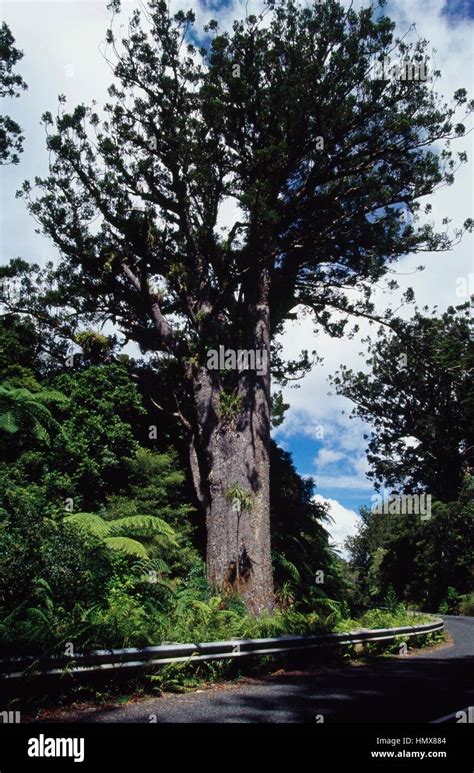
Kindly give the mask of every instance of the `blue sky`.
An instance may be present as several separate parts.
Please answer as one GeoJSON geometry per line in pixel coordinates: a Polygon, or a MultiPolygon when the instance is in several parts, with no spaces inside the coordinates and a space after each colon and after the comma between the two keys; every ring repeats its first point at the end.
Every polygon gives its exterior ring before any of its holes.
{"type": "Polygon", "coordinates": [[[474,19],[474,0],[447,0],[447,1],[443,9],[443,14],[455,22],[459,22],[463,19],[474,19]]]}
{"type": "MultiPolygon", "coordinates": [[[[292,453],[293,461],[299,473],[305,476],[311,476],[315,480],[317,492],[328,498],[337,500],[345,507],[357,511],[361,505],[370,504],[370,498],[373,492],[371,482],[367,480],[366,489],[360,488],[363,484],[360,480],[355,488],[339,485],[335,486],[328,483],[318,485],[318,471],[314,461],[318,457],[318,452],[325,448],[324,441],[317,441],[300,434],[295,434],[289,441],[282,441],[286,449],[292,453]]],[[[347,472],[347,459],[344,455],[342,460],[336,461],[330,465],[331,477],[339,478],[341,483],[347,472]]],[[[275,438],[278,442],[278,432],[275,438]]]]}
{"type": "MultiPolygon", "coordinates": [[[[57,95],[64,92],[70,106],[96,99],[99,105],[106,101],[111,76],[99,49],[109,22],[106,0],[6,0],[2,5],[2,16],[10,24],[18,45],[26,54],[19,68],[29,85],[29,90],[21,98],[8,103],[8,112],[23,126],[26,139],[25,150],[19,167],[2,167],[0,230],[0,259],[2,263],[17,256],[40,263],[55,256],[55,250],[47,240],[35,233],[35,222],[26,214],[23,202],[13,197],[24,179],[47,173],[47,161],[43,131],[38,122],[45,109],[55,112],[57,95]]],[[[298,471],[315,478],[317,495],[329,501],[335,522],[334,538],[338,543],[356,528],[358,506],[370,503],[372,489],[365,476],[367,469],[364,434],[367,430],[359,420],[349,421],[350,402],[329,393],[328,377],[342,363],[354,368],[363,368],[361,340],[335,341],[326,336],[315,337],[311,322],[306,318],[287,326],[283,339],[285,354],[294,360],[302,349],[317,350],[325,361],[302,381],[299,389],[284,389],[284,398],[291,406],[285,422],[274,435],[285,449],[291,451],[298,471]]],[[[386,11],[393,15],[402,34],[415,22],[416,33],[430,40],[436,51],[436,61],[443,74],[439,89],[447,98],[460,86],[472,87],[474,0],[390,0],[386,11]]],[[[438,304],[440,310],[465,300],[456,296],[457,279],[474,274],[472,237],[448,255],[408,256],[398,263],[400,293],[376,295],[377,308],[382,311],[389,305],[396,309],[406,286],[413,286],[419,306],[438,304]],[[412,274],[420,262],[427,267],[423,274],[412,274]]],[[[433,199],[433,216],[438,224],[445,215],[452,217],[455,226],[473,214],[472,168],[462,168],[453,187],[442,192],[433,199]]],[[[183,0],[171,0],[173,7],[194,8],[200,26],[217,17],[222,27],[229,28],[233,18],[257,11],[261,8],[259,0],[187,2],[183,0]]],[[[222,223],[230,228],[238,212],[229,201],[223,208],[222,223]]],[[[459,146],[473,156],[472,133],[459,146]]],[[[125,2],[124,18],[136,2],[125,2]]],[[[362,324],[361,336],[375,332],[362,324]]],[[[354,5],[368,4],[357,0],[354,5]]]]}

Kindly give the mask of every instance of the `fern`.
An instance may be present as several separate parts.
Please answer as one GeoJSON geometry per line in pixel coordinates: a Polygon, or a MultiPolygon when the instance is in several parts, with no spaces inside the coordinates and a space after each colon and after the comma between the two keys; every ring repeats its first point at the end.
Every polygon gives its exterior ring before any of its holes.
{"type": "Polygon", "coordinates": [[[49,445],[50,441],[50,435],[53,429],[58,426],[47,407],[42,404],[42,397],[25,388],[18,388],[5,381],[0,387],[0,429],[10,434],[16,434],[25,427],[39,441],[49,445]]]}
{"type": "Polygon", "coordinates": [[[161,538],[168,545],[179,547],[175,537],[175,531],[161,519],[153,516],[137,515],[124,517],[107,521],[97,514],[89,513],[77,513],[65,516],[64,521],[75,525],[104,540],[105,544],[110,548],[141,559],[148,559],[149,555],[145,546],[133,537],[148,537],[161,538]]]}
{"type": "Polygon", "coordinates": [[[126,554],[132,557],[136,557],[144,559],[148,558],[148,553],[144,545],[136,540],[127,537],[119,536],[114,537],[106,537],[104,541],[107,546],[113,550],[116,550],[126,554]]]}
{"type": "Polygon", "coordinates": [[[69,515],[64,518],[64,521],[78,526],[99,537],[105,537],[111,534],[110,526],[106,521],[96,514],[82,512],[69,515]]]}
{"type": "Polygon", "coordinates": [[[170,569],[169,565],[161,558],[153,558],[145,561],[137,561],[132,568],[134,573],[140,576],[146,575],[149,576],[150,572],[154,572],[158,576],[169,574],[170,569]]]}
{"type": "Polygon", "coordinates": [[[19,426],[16,422],[14,412],[8,409],[0,414],[0,429],[11,434],[17,433],[19,426]]]}
{"type": "Polygon", "coordinates": [[[174,530],[164,521],[158,517],[146,515],[134,515],[112,520],[107,522],[111,529],[114,535],[131,534],[138,536],[158,536],[165,537],[173,546],[178,547],[174,534],[174,530]]]}
{"type": "Polygon", "coordinates": [[[299,570],[294,563],[288,559],[281,553],[274,551],[274,561],[277,566],[286,572],[293,581],[298,584],[301,582],[301,574],[299,570]]]}

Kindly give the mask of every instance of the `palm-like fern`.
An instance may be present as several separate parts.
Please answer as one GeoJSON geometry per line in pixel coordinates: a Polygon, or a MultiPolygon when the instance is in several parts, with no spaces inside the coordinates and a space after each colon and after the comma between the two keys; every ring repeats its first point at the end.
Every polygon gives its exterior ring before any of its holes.
{"type": "Polygon", "coordinates": [[[274,550],[273,554],[273,558],[274,564],[284,571],[291,581],[297,584],[301,582],[301,574],[299,570],[295,564],[287,558],[280,552],[274,550]]]}
{"type": "Polygon", "coordinates": [[[148,552],[144,544],[139,541],[139,537],[152,538],[164,547],[172,546],[177,547],[175,532],[168,524],[158,517],[146,515],[136,515],[110,520],[106,520],[97,514],[89,513],[76,513],[65,517],[65,521],[84,529],[102,539],[108,547],[134,557],[142,559],[149,559],[148,552]]]}
{"type": "Polygon", "coordinates": [[[43,404],[41,396],[32,392],[25,388],[18,388],[5,381],[0,387],[0,429],[10,434],[15,434],[26,428],[39,441],[49,444],[50,440],[50,435],[56,423],[47,407],[43,404]]]}

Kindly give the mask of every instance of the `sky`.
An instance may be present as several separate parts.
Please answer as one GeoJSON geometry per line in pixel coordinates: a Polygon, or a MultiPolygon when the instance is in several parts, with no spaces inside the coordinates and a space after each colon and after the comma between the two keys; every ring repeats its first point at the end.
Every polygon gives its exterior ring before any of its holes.
{"type": "MultiPolygon", "coordinates": [[[[23,181],[47,174],[48,160],[40,117],[47,110],[55,113],[58,93],[66,95],[69,107],[96,99],[98,107],[108,99],[106,90],[112,79],[110,69],[102,54],[104,37],[110,17],[105,0],[8,0],[1,5],[1,16],[10,26],[18,47],[26,54],[17,68],[30,87],[19,99],[11,100],[2,108],[24,128],[25,149],[19,165],[2,167],[0,190],[0,263],[15,257],[41,263],[56,257],[56,250],[47,239],[36,232],[36,224],[28,214],[22,201],[13,195],[23,181]]],[[[361,340],[368,332],[375,335],[375,328],[362,323],[360,335],[353,340],[334,340],[325,335],[315,336],[310,319],[306,317],[287,325],[283,338],[284,354],[294,359],[302,349],[315,350],[324,360],[294,388],[284,388],[284,396],[290,407],[284,423],[275,433],[276,441],[292,454],[298,473],[314,477],[316,500],[328,502],[333,520],[330,530],[336,545],[341,548],[345,538],[356,531],[359,507],[371,503],[372,487],[366,477],[367,467],[364,434],[370,429],[357,419],[350,419],[351,404],[347,399],[331,394],[328,378],[342,363],[353,368],[364,369],[361,340]]],[[[385,11],[396,21],[401,35],[415,23],[413,33],[429,40],[442,76],[437,89],[449,99],[457,88],[465,86],[473,97],[474,0],[389,0],[385,11]]],[[[378,291],[376,301],[378,311],[399,306],[402,292],[409,286],[413,287],[418,307],[438,305],[439,311],[468,299],[459,296],[459,279],[464,278],[474,292],[473,236],[468,236],[449,253],[406,257],[398,262],[396,268],[400,290],[390,295],[378,291]],[[420,264],[425,266],[423,273],[413,273],[420,264]]],[[[432,199],[434,220],[439,224],[444,216],[453,217],[453,226],[460,224],[473,213],[472,165],[472,161],[458,172],[454,186],[441,191],[432,199]]],[[[199,25],[217,17],[222,27],[230,27],[232,20],[261,9],[260,0],[219,1],[171,0],[173,7],[193,8],[199,25]]],[[[223,224],[230,226],[237,212],[229,201],[221,212],[223,224]]],[[[466,150],[471,160],[474,156],[471,134],[459,141],[459,150],[466,150]]],[[[138,0],[123,3],[122,24],[138,0]]],[[[411,316],[413,309],[399,312],[411,316]]],[[[368,4],[359,0],[355,6],[368,4]]]]}

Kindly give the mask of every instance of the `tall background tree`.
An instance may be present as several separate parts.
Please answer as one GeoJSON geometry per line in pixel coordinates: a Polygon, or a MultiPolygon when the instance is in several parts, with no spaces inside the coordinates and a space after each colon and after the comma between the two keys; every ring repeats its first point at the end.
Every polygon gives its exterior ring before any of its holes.
{"type": "MultiPolygon", "coordinates": [[[[333,0],[307,7],[269,1],[262,15],[235,22],[231,33],[221,32],[215,20],[203,32],[195,30],[193,12],[170,15],[166,2],[151,0],[144,12],[133,11],[126,38],[118,41],[112,27],[106,35],[115,75],[104,117],[83,104],[68,112],[61,97],[56,122],[48,111],[43,117],[51,160],[49,177],[37,180],[37,197],[27,182],[22,189],[31,211],[61,251],[60,265],[48,273],[42,299],[33,296],[29,273],[18,309],[27,310],[65,331],[69,322],[112,322],[124,335],[166,362],[175,382],[168,406],[180,419],[189,440],[189,456],[196,494],[206,518],[208,579],[216,587],[230,582],[255,614],[273,605],[270,541],[269,470],[270,428],[270,372],[208,370],[207,352],[221,344],[227,348],[260,350],[268,356],[275,381],[310,366],[305,351],[298,362],[283,362],[275,337],[300,308],[311,311],[317,328],[342,336],[349,316],[374,317],[371,289],[396,259],[409,253],[447,249],[452,242],[446,232],[437,233],[424,217],[420,202],[440,186],[452,182],[454,170],[466,155],[453,156],[448,143],[465,132],[455,113],[473,109],[462,89],[456,92],[452,105],[442,103],[429,82],[373,79],[374,65],[390,54],[419,64],[427,58],[426,42],[408,43],[395,37],[394,24],[375,8],[354,11],[333,0]],[[221,227],[222,205],[234,199],[241,213],[228,229],[221,227]]],[[[118,13],[119,1],[110,4],[118,13]]]]}
{"type": "Polygon", "coordinates": [[[411,493],[425,491],[441,502],[451,502],[457,498],[467,469],[474,467],[474,320],[469,303],[455,309],[451,307],[441,316],[423,314],[418,311],[411,320],[393,319],[390,331],[380,327],[377,339],[369,342],[368,372],[356,372],[344,366],[333,380],[337,392],[355,403],[353,414],[368,422],[371,428],[367,454],[371,470],[369,474],[378,488],[383,485],[411,493]]]}
{"type": "Polygon", "coordinates": [[[364,419],[370,426],[368,457],[371,470],[369,474],[378,489],[384,485],[390,492],[407,493],[427,492],[433,499],[430,517],[424,521],[415,515],[380,514],[363,507],[357,534],[346,541],[351,565],[357,574],[357,601],[365,605],[379,603],[391,589],[399,598],[432,611],[461,612],[472,608],[474,517],[474,347],[472,309],[468,303],[440,314],[417,311],[411,320],[392,319],[390,331],[380,327],[376,341],[369,341],[368,372],[356,372],[344,367],[334,379],[337,391],[355,403],[354,414],[364,419]]]}
{"type": "MultiPolygon", "coordinates": [[[[20,75],[14,72],[17,62],[23,57],[23,53],[14,46],[15,40],[7,24],[3,21],[0,28],[0,98],[17,97],[28,87],[20,75]]],[[[19,155],[22,151],[24,138],[20,127],[10,116],[0,115],[0,164],[19,163],[19,155]]]]}

